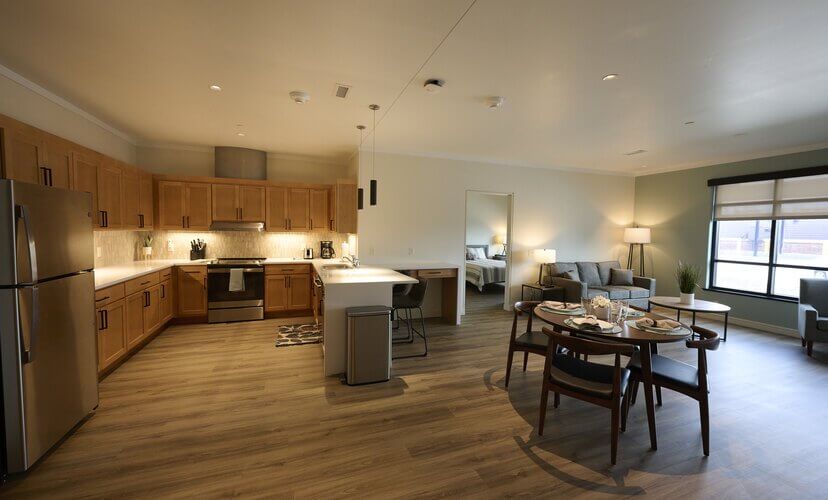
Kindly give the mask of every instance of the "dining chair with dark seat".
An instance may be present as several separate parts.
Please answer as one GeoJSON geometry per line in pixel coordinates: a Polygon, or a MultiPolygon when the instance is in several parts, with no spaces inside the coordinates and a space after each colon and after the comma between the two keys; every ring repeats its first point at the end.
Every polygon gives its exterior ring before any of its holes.
{"type": "Polygon", "coordinates": [[[526,371],[529,353],[537,354],[545,357],[548,343],[548,337],[542,331],[532,331],[534,308],[541,303],[538,301],[520,301],[515,303],[513,308],[514,312],[512,327],[510,336],[506,374],[505,381],[505,387],[508,387],[513,361],[513,356],[515,352],[524,352],[523,367],[523,371],[526,371]],[[526,330],[522,333],[518,334],[518,328],[519,318],[524,315],[527,315],[526,330]]]}
{"type": "Polygon", "coordinates": [[[633,345],[607,342],[599,342],[583,338],[570,336],[544,327],[542,331],[549,337],[544,373],[539,419],[538,434],[543,435],[545,417],[549,391],[554,393],[554,408],[558,407],[561,394],[610,409],[611,413],[611,463],[616,464],[619,430],[619,420],[622,414],[622,399],[627,393],[630,371],[621,365],[621,356],[632,356],[635,351],[633,345]],[[609,365],[586,361],[578,357],[579,354],[598,355],[614,355],[614,365],[609,365]],[[566,352],[559,352],[559,348],[565,348],[566,352]]]}
{"type": "MultiPolygon", "coordinates": [[[[705,328],[695,325],[691,327],[695,334],[699,335],[699,340],[688,339],[685,344],[688,348],[697,349],[697,367],[659,354],[653,354],[651,358],[654,385],[681,393],[697,400],[699,404],[704,456],[709,456],[709,393],[707,377],[708,373],[706,351],[715,350],[719,347],[720,339],[717,333],[705,328]]],[[[635,403],[634,395],[637,391],[638,384],[641,380],[641,364],[640,357],[637,352],[631,358],[627,366],[631,374],[630,384],[627,389],[628,393],[625,399],[624,414],[622,421],[622,430],[625,429],[630,405],[635,403]]]]}
{"type": "Polygon", "coordinates": [[[425,357],[428,353],[428,348],[426,331],[422,307],[428,283],[426,279],[421,279],[416,283],[412,284],[407,290],[392,294],[392,315],[402,322],[406,323],[408,335],[404,338],[392,338],[392,344],[405,343],[413,343],[415,334],[423,339],[424,347],[423,353],[395,356],[391,359],[402,359],[414,357],[425,357]],[[413,326],[413,310],[418,310],[420,319],[420,330],[413,326]],[[405,311],[405,318],[402,317],[401,311],[405,311]]]}

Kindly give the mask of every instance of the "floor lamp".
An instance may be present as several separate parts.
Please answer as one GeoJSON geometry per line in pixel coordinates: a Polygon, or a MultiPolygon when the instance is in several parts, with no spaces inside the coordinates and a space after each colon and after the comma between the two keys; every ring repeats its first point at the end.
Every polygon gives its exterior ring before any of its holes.
{"type": "Polygon", "coordinates": [[[639,255],[640,259],[639,263],[641,276],[645,276],[644,265],[644,244],[648,244],[651,243],[651,233],[649,228],[632,227],[634,228],[626,228],[624,232],[624,242],[629,244],[629,251],[627,268],[632,269],[633,252],[636,245],[639,247],[639,255]]]}
{"type": "Polygon", "coordinates": [[[534,249],[534,259],[539,265],[539,273],[538,284],[542,286],[542,281],[543,271],[544,265],[551,264],[556,262],[556,250],[552,249],[534,249]]]}

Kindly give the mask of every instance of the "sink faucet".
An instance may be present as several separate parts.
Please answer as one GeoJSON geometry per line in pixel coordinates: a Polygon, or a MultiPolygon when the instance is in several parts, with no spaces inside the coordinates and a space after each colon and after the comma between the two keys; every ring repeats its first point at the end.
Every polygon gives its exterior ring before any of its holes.
{"type": "Polygon", "coordinates": [[[347,255],[343,257],[343,260],[351,263],[352,268],[359,268],[360,266],[360,262],[358,258],[356,256],[352,255],[347,255]]]}

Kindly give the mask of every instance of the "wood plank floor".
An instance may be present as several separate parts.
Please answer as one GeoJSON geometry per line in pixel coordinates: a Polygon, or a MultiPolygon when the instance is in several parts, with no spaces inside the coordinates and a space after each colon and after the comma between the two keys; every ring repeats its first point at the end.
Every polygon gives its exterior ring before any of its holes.
{"type": "MultiPolygon", "coordinates": [[[[485,498],[514,496],[621,497],[645,495],[656,497],[795,498],[826,496],[828,446],[828,348],[818,345],[813,359],[806,357],[796,339],[732,328],[729,342],[711,354],[711,457],[703,458],[697,405],[687,398],[665,391],[663,407],[657,409],[659,450],[650,452],[642,397],[632,410],[627,432],[621,435],[618,466],[609,466],[609,411],[563,397],[559,410],[549,409],[545,437],[536,436],[542,360],[532,355],[525,374],[516,359],[510,390],[504,390],[506,344],[511,316],[491,301],[470,302],[461,328],[429,323],[430,351],[428,358],[396,361],[391,383],[350,388],[322,375],[320,346],[273,348],[275,321],[225,325],[173,326],[100,384],[100,406],[95,415],[26,477],[3,486],[0,496],[65,498],[198,497],[340,497],[385,498],[455,496],[485,498]]],[[[662,352],[691,361],[690,353],[675,345],[662,352]]]]}

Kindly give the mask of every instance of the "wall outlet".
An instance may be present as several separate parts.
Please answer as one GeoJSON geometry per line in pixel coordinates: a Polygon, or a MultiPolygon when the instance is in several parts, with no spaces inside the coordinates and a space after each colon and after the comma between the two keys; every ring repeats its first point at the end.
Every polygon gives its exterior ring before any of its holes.
{"type": "Polygon", "coordinates": [[[374,248],[375,247],[371,246],[369,248],[369,255],[373,256],[374,254],[374,248]]]}
{"type": "Polygon", "coordinates": [[[166,244],[166,248],[168,252],[174,252],[175,246],[173,240],[167,240],[166,244]]]}
{"type": "Polygon", "coordinates": [[[409,256],[413,256],[415,252],[413,247],[409,247],[408,250],[408,254],[409,256]]]}
{"type": "Polygon", "coordinates": [[[96,246],[95,249],[96,254],[96,258],[100,258],[102,255],[102,249],[100,246],[96,246]]]}

